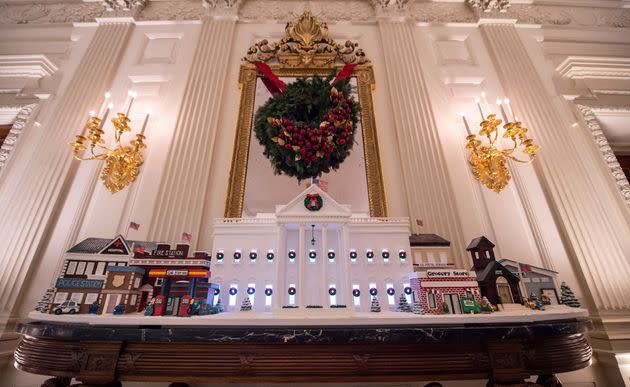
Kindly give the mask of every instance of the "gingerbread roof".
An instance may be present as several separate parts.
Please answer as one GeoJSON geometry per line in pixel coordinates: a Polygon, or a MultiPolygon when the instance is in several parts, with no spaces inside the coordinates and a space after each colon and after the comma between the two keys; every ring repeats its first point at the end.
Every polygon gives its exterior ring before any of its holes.
{"type": "Polygon", "coordinates": [[[412,234],[409,238],[411,248],[412,247],[417,247],[436,246],[449,247],[451,242],[435,234],[412,234]]]}

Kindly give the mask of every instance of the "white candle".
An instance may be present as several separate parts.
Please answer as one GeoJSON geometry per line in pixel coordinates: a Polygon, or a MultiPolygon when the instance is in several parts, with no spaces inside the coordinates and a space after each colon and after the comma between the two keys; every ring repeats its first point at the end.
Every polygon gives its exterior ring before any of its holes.
{"type": "Polygon", "coordinates": [[[510,117],[513,117],[516,122],[516,119],[513,112],[511,107],[509,98],[506,97],[504,100],[504,103],[507,107],[507,111],[510,117]]]}
{"type": "Polygon", "coordinates": [[[94,117],[96,113],[94,112],[96,111],[91,110],[93,111],[89,111],[89,118],[90,118],[94,117]]]}
{"type": "Polygon", "coordinates": [[[485,119],[484,113],[480,103],[480,99],[478,98],[476,98],[475,101],[479,110],[481,117],[482,121],[486,120],[485,119]]]}
{"type": "Polygon", "coordinates": [[[106,108],[107,108],[109,98],[111,97],[111,94],[108,92],[105,93],[105,98],[99,110],[99,112],[98,117],[102,117],[106,108]]]}
{"type": "Polygon", "coordinates": [[[499,105],[502,115],[505,124],[509,123],[507,115],[501,100],[499,98],[497,101],[497,105],[499,105]]]}
{"type": "Polygon", "coordinates": [[[130,98],[126,113],[124,114],[127,116],[129,116],[130,111],[134,100],[136,95],[134,92],[130,91],[129,92],[128,94],[130,98]]]}
{"type": "Polygon", "coordinates": [[[464,113],[460,113],[460,115],[463,121],[468,135],[471,135],[472,133],[470,129],[465,116],[464,113]]]}
{"type": "Polygon", "coordinates": [[[109,114],[110,110],[109,105],[108,105],[105,111],[102,119],[99,126],[99,129],[101,129],[103,128],[109,114]]]}
{"type": "Polygon", "coordinates": [[[143,135],[145,131],[147,125],[148,119],[149,121],[150,114],[147,113],[145,117],[145,118],[140,134],[143,135]]]}

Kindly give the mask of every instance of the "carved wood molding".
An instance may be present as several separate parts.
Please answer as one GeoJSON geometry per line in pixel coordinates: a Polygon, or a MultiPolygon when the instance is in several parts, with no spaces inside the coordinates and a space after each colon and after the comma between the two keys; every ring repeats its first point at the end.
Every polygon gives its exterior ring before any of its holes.
{"type": "Polygon", "coordinates": [[[250,382],[259,381],[291,382],[408,381],[432,379],[457,380],[492,379],[496,382],[512,383],[521,381],[533,374],[550,374],[576,370],[588,366],[592,353],[584,334],[574,334],[540,338],[533,341],[529,339],[504,341],[451,343],[367,344],[314,344],[168,342],[79,342],[68,339],[39,338],[27,336],[20,342],[15,354],[17,368],[28,372],[66,377],[72,376],[84,382],[105,383],[115,380],[155,381],[190,380],[214,382],[250,382]]]}
{"type": "Polygon", "coordinates": [[[32,24],[92,22],[97,18],[130,17],[143,21],[178,20],[197,20],[208,14],[222,16],[227,13],[236,16],[243,21],[266,21],[273,20],[282,21],[296,17],[308,8],[318,17],[329,22],[345,21],[368,22],[376,22],[377,17],[407,17],[417,22],[432,23],[475,23],[482,17],[516,19],[519,23],[547,25],[589,27],[624,28],[630,27],[630,9],[624,8],[567,7],[559,6],[527,4],[513,4],[507,9],[505,1],[493,1],[487,3],[493,12],[483,12],[485,1],[479,1],[482,8],[473,8],[466,2],[408,2],[404,0],[385,1],[379,0],[347,0],[324,0],[315,2],[298,0],[289,2],[282,0],[247,0],[240,2],[233,0],[174,0],[147,2],[146,6],[142,6],[144,0],[107,0],[108,7],[102,2],[62,2],[56,3],[0,5],[0,24],[32,24]]]}

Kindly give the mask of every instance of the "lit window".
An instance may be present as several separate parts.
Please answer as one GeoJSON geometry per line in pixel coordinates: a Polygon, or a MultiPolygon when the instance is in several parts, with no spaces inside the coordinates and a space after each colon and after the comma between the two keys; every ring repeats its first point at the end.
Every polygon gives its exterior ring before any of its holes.
{"type": "Polygon", "coordinates": [[[254,290],[255,292],[255,283],[249,283],[248,286],[247,292],[251,302],[252,307],[254,306],[255,302],[255,293],[251,294],[249,294],[250,292],[250,288],[254,290]]]}
{"type": "Polygon", "coordinates": [[[330,283],[332,284],[329,284],[329,290],[330,305],[335,305],[336,303],[336,288],[334,283],[330,283]],[[332,293],[334,294],[331,294],[332,293]]]}
{"type": "MultiPolygon", "coordinates": [[[[230,294],[229,297],[229,306],[235,306],[236,304],[236,294],[230,294]]],[[[238,290],[238,284],[234,283],[232,284],[230,284],[230,289],[234,288],[234,289],[238,290]]]]}
{"type": "MultiPolygon", "coordinates": [[[[360,306],[360,296],[354,296],[354,293],[353,295],[353,299],[355,307],[356,306],[360,306]]],[[[360,292],[360,289],[358,284],[353,284],[352,286],[353,290],[353,294],[354,292],[355,294],[354,290],[358,290],[356,291],[360,292]]]]}
{"type": "MultiPolygon", "coordinates": [[[[295,294],[289,294],[289,305],[295,305],[295,294]]],[[[291,283],[293,284],[289,284],[289,288],[295,288],[295,284],[291,283]]]]}
{"type": "MultiPolygon", "coordinates": [[[[271,306],[272,304],[272,299],[273,295],[266,295],[265,298],[265,306],[271,306]]],[[[273,285],[271,284],[267,284],[265,287],[265,291],[267,291],[267,289],[271,289],[272,292],[273,290],[273,285]]]]}
{"type": "Polygon", "coordinates": [[[131,306],[135,306],[137,299],[137,294],[136,296],[135,294],[131,296],[130,304],[131,306]]]}
{"type": "MultiPolygon", "coordinates": [[[[406,294],[403,290],[403,295],[404,293],[408,303],[411,304],[412,302],[412,298],[410,294],[406,294]]],[[[410,287],[410,283],[403,283],[403,289],[410,287]]]]}
{"type": "Polygon", "coordinates": [[[85,273],[86,263],[87,262],[82,261],[78,263],[76,270],[76,274],[77,274],[81,275],[85,273]]]}
{"type": "Polygon", "coordinates": [[[436,303],[435,296],[433,293],[429,293],[428,296],[428,300],[429,308],[434,309],[436,308],[436,303]]]}
{"type": "MultiPolygon", "coordinates": [[[[388,300],[388,304],[390,305],[394,305],[395,303],[395,296],[393,295],[387,294],[388,300]]],[[[394,288],[393,283],[387,283],[386,285],[386,289],[394,288]]]]}
{"type": "Polygon", "coordinates": [[[88,262],[86,266],[85,273],[86,275],[90,276],[93,274],[94,268],[95,263],[93,262],[88,262]]]}

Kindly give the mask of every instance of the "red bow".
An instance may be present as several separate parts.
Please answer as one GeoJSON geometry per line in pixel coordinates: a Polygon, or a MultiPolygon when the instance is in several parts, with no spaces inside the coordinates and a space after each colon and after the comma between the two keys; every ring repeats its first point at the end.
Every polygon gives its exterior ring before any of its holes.
{"type": "Polygon", "coordinates": [[[264,76],[262,80],[266,87],[272,95],[284,95],[284,89],[286,88],[286,84],[282,80],[276,76],[268,65],[263,62],[257,61],[253,63],[261,73],[262,72],[264,76]]]}
{"type": "Polygon", "coordinates": [[[342,69],[331,83],[331,85],[338,81],[348,78],[349,78],[352,72],[356,66],[356,64],[346,64],[343,69],[342,69]]]}

